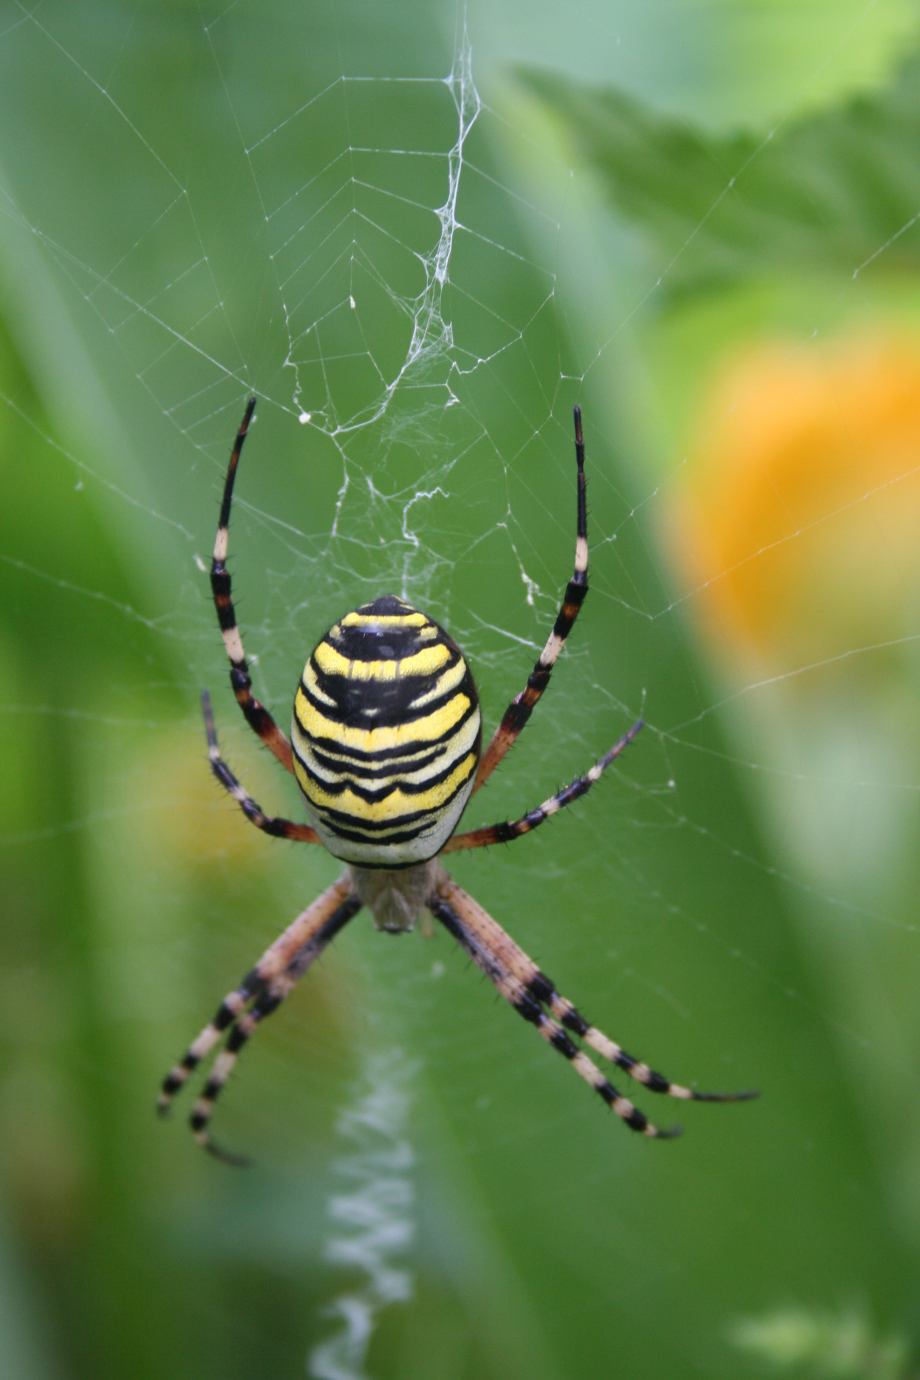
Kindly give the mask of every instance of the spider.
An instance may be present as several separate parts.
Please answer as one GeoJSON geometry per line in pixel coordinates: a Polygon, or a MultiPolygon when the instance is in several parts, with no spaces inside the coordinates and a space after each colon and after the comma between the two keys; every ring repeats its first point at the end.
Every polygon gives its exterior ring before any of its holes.
{"type": "Polygon", "coordinates": [[[237,466],[257,401],[250,399],[235,441],[225,482],[210,577],[234,693],[249,726],[300,785],[310,825],[266,815],[240,783],[221,756],[208,691],[202,697],[211,771],[253,825],[271,836],[322,845],[347,864],[344,875],[297,917],[235,988],[163,1082],[158,1104],[162,1113],[221,1038],[227,1036],[189,1118],[195,1139],[212,1154],[231,1163],[246,1163],[218,1147],[208,1134],[215,1103],[244,1045],[362,905],[370,910],[376,928],[395,934],[411,931],[423,907],[433,914],[507,1000],[634,1131],[661,1139],[679,1134],[679,1128],[659,1129],[610,1082],[574,1038],[654,1092],[691,1101],[744,1101],[757,1093],[704,1093],[672,1083],[592,1026],[480,905],[454,882],[441,863],[444,854],[516,840],[586,793],[640,732],[644,722],[636,722],[591,769],[519,819],[461,833],[455,831],[468,800],[485,783],[517,739],[542,695],[588,590],[586,495],[581,410],[574,408],[577,497],[576,563],[552,631],[521,693],[509,705],[484,754],[477,690],[460,648],[438,624],[399,598],[386,594],[336,621],[311,654],[296,690],[290,741],[253,694],[226,567],[230,513],[237,466]]]}

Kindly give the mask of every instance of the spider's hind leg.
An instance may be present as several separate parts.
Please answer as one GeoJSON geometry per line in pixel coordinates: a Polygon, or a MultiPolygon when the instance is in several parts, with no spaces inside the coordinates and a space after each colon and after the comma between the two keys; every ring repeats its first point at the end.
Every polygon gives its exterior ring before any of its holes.
{"type": "Polygon", "coordinates": [[[573,1035],[583,1040],[588,1047],[623,1069],[651,1091],[686,1100],[711,1101],[740,1101],[756,1096],[754,1092],[723,1094],[699,1093],[671,1082],[645,1064],[634,1059],[595,1027],[588,1024],[572,1004],[557,993],[553,984],[480,905],[442,872],[427,905],[521,1016],[536,1027],[543,1038],[569,1061],[575,1070],[630,1128],[650,1137],[669,1138],[680,1133],[678,1128],[660,1129],[649,1122],[640,1110],[614,1087],[583,1050],[574,1043],[573,1035]]]}
{"type": "Polygon", "coordinates": [[[174,1067],[163,1081],[156,1108],[161,1115],[167,1115],[171,1109],[172,1102],[198,1066],[226,1032],[243,1013],[247,1004],[263,985],[254,969],[236,989],[225,997],[212,1020],[192,1043],[182,1060],[174,1067]]]}
{"type": "Polygon", "coordinates": [[[249,1011],[239,1017],[231,1029],[223,1050],[218,1054],[201,1094],[194,1105],[188,1122],[197,1141],[215,1157],[231,1164],[246,1166],[251,1162],[245,1157],[229,1154],[214,1143],[208,1131],[208,1124],[213,1113],[215,1102],[234,1067],[244,1045],[255,1031],[260,1021],[275,1010],[293,986],[296,979],[288,983],[284,991],[264,989],[256,999],[249,1011]]]}
{"type": "Polygon", "coordinates": [[[224,1049],[219,1053],[190,1116],[191,1130],[200,1144],[218,1158],[234,1164],[247,1164],[245,1159],[225,1153],[211,1139],[207,1128],[217,1099],[235,1065],[241,1050],[264,1018],[273,1013],[327,945],[362,906],[347,875],[331,886],[267,949],[249,975],[221,1004],[213,1021],[198,1036],[185,1055],[164,1080],[157,1105],[162,1115],[168,1111],[175,1095],[181,1090],[194,1070],[228,1031],[224,1049]]]}
{"type": "Polygon", "coordinates": [[[559,994],[550,979],[538,969],[528,984],[528,990],[535,999],[545,1005],[564,1029],[573,1033],[593,1050],[625,1071],[652,1092],[664,1094],[677,1099],[713,1102],[728,1102],[750,1100],[758,1095],[756,1091],[750,1090],[734,1093],[714,1093],[700,1092],[671,1082],[663,1075],[653,1070],[645,1063],[634,1058],[597,1028],[586,1021],[570,1001],[559,994]]]}
{"type": "Polygon", "coordinates": [[[653,1125],[635,1105],[615,1088],[583,1050],[578,1048],[559,1020],[545,1012],[530,985],[536,976],[542,977],[538,968],[476,901],[452,881],[446,873],[442,873],[427,905],[434,915],[456,939],[504,997],[574,1069],[630,1128],[649,1137],[670,1138],[680,1133],[678,1128],[660,1129],[653,1125]]]}

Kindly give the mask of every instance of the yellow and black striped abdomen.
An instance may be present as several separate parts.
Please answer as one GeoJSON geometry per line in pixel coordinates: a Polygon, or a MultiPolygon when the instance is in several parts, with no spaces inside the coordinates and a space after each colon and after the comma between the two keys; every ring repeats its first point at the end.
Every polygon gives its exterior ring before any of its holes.
{"type": "Polygon", "coordinates": [[[311,822],[325,845],[337,858],[366,867],[392,868],[419,863],[437,855],[454,830],[471,791],[481,751],[481,720],[475,684],[458,646],[436,623],[398,598],[387,595],[361,607],[334,624],[307,661],[295,700],[292,727],[294,766],[311,822]]]}

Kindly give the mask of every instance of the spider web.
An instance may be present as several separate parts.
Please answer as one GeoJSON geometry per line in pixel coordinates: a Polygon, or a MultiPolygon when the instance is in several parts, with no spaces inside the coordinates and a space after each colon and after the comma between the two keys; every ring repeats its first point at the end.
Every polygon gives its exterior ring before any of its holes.
{"type": "MultiPolygon", "coordinates": [[[[572,565],[575,514],[571,406],[584,408],[590,489],[591,595],[535,719],[466,825],[516,817],[585,769],[640,715],[645,731],[589,799],[514,852],[462,858],[452,871],[602,1027],[679,1080],[726,1088],[798,1080],[751,1129],[733,1109],[685,1119],[705,1153],[687,1174],[722,1182],[739,1218],[696,1210],[606,1122],[538,1040],[528,1043],[440,937],[427,951],[355,929],[248,1054],[218,1113],[223,1135],[290,1169],[251,1195],[181,1167],[182,1137],[154,1162],[173,1250],[303,1271],[301,1361],[317,1377],[399,1373],[393,1316],[456,1307],[468,1322],[471,1373],[591,1374],[616,1332],[599,1314],[623,1298],[640,1324],[623,1362],[640,1374],[659,1288],[690,1338],[673,1352],[697,1374],[734,1373],[715,1332],[724,1318],[801,1288],[793,1267],[755,1278],[698,1327],[689,1276],[716,1268],[694,1243],[705,1232],[735,1260],[747,1183],[732,1154],[770,1168],[761,1140],[783,1147],[802,1202],[820,1200],[810,1227],[825,1245],[856,1167],[876,1155],[893,1236],[910,1250],[920,1235],[920,1209],[908,1179],[917,1137],[908,975],[917,969],[915,917],[917,565],[909,530],[916,506],[916,294],[885,276],[918,235],[910,198],[831,251],[756,213],[773,150],[816,138],[809,114],[895,83],[891,35],[909,31],[902,12],[873,5],[819,20],[784,93],[761,109],[732,84],[719,113],[698,93],[664,95],[691,6],[669,40],[623,23],[627,49],[662,58],[652,82],[622,71],[617,103],[588,103],[545,77],[559,34],[541,15],[510,50],[523,65],[513,82],[488,67],[507,16],[470,15],[484,65],[461,16],[441,66],[409,34],[411,19],[382,20],[342,58],[342,26],[325,15],[314,30],[235,6],[192,12],[182,39],[144,10],[100,9],[107,35],[64,7],[6,6],[0,36],[6,128],[27,128],[0,165],[4,291],[21,372],[10,371],[1,399],[74,504],[91,505],[113,556],[103,574],[67,546],[68,506],[35,499],[32,520],[58,542],[6,540],[3,568],[87,637],[102,673],[73,675],[74,704],[21,692],[13,672],[1,711],[12,732],[47,718],[79,766],[69,811],[10,821],[3,849],[31,869],[70,836],[82,840],[106,1032],[130,1030],[123,1065],[83,1056],[125,1099],[159,1076],[233,980],[338,868],[318,850],[275,856],[208,787],[196,719],[199,688],[211,685],[226,758],[267,810],[299,816],[295,793],[261,759],[228,694],[206,575],[225,460],[248,395],[259,400],[239,479],[230,548],[238,615],[258,694],[284,727],[292,682],[311,645],[342,611],[390,591],[443,622],[468,654],[492,726],[541,650],[572,565]],[[677,131],[709,159],[698,202],[670,197],[651,160],[677,131]],[[553,1303],[527,1254],[543,1245],[534,1200],[556,1239],[578,1239],[582,1261],[553,1303]],[[660,1218],[617,1200],[617,1247],[595,1213],[624,1175],[667,1205],[660,1218]],[[786,452],[814,434],[815,480],[797,490],[786,452]],[[868,1125],[878,1096],[903,1114],[891,1151],[868,1125]],[[741,249],[724,217],[740,198],[754,227],[741,249]],[[853,1153],[835,1159],[826,1126],[844,1115],[853,1153]],[[609,152],[628,127],[635,186],[609,152]],[[820,288],[799,301],[815,254],[829,256],[820,288]],[[787,280],[766,304],[754,260],[787,280]],[[809,1099],[828,1076],[834,1089],[810,1120],[809,1099]],[[666,1214],[682,1214],[684,1235],[662,1234],[666,1214]],[[712,130],[757,127],[746,144],[712,130]]],[[[601,82],[605,60],[581,44],[581,75],[601,82]]]]}

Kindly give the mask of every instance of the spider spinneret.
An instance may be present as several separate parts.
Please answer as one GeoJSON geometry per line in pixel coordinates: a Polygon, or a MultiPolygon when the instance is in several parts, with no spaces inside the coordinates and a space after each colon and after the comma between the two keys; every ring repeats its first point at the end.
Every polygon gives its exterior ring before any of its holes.
{"type": "Polygon", "coordinates": [[[385,595],[338,619],[309,657],[297,688],[289,741],[254,695],[234,609],[226,564],[230,512],[237,465],[257,400],[247,404],[228,467],[211,570],[211,584],[235,695],[246,720],[283,766],[295,776],[311,822],[307,825],[264,814],[221,757],[208,693],[202,695],[211,770],[251,822],[270,836],[321,844],[347,864],[345,874],[304,911],[265,952],[163,1081],[158,1107],[164,1113],[194,1071],[226,1034],[190,1118],[193,1134],[209,1152],[233,1164],[246,1162],[216,1147],[207,1130],[213,1108],[243,1046],[264,1018],[272,1013],[340,930],[363,907],[370,909],[376,927],[391,933],[410,931],[423,908],[439,920],[508,1001],[632,1129],[651,1137],[671,1138],[679,1129],[659,1130],[614,1086],[572,1037],[656,1093],[693,1101],[742,1101],[757,1095],[753,1092],[709,1094],[675,1084],[633,1057],[586,1020],[484,909],[452,880],[439,859],[447,853],[518,839],[586,792],[643,728],[640,719],[590,770],[519,819],[459,834],[455,831],[468,800],[484,784],[519,735],[544,691],[589,587],[584,450],[580,408],[574,408],[577,475],[576,563],[552,631],[524,687],[508,707],[485,752],[481,754],[481,715],[474,680],[458,646],[438,624],[394,595],[385,595]]]}

